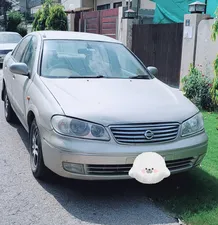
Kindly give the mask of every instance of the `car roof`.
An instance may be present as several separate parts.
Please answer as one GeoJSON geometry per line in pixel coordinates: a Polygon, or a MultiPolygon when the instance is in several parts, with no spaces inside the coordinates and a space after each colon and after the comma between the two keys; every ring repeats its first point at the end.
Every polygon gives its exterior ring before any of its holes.
{"type": "Polygon", "coordinates": [[[19,33],[15,32],[1,31],[0,30],[0,34],[15,34],[18,35],[16,34],[21,35],[19,33]]]}
{"type": "Polygon", "coordinates": [[[31,34],[37,33],[43,38],[41,39],[63,40],[78,40],[95,41],[107,42],[116,43],[122,43],[117,40],[109,37],[107,36],[96,34],[81,32],[62,31],[61,31],[36,31],[38,32],[34,32],[31,34]]]}

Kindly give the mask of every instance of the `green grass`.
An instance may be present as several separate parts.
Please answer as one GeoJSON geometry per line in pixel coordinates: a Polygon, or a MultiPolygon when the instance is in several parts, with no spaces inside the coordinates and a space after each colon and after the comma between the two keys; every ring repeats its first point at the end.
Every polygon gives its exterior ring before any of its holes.
{"type": "Polygon", "coordinates": [[[206,131],[209,137],[209,141],[208,152],[202,164],[202,168],[196,168],[190,172],[177,175],[171,177],[156,185],[148,186],[146,187],[146,191],[150,197],[173,214],[186,222],[186,224],[197,225],[218,225],[218,130],[216,129],[218,126],[218,114],[205,112],[204,114],[206,131]]]}

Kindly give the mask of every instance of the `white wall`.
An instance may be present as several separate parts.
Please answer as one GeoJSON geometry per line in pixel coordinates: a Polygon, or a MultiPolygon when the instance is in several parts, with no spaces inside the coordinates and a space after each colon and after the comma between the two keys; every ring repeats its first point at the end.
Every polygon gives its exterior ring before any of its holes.
{"type": "Polygon", "coordinates": [[[81,3],[81,7],[85,7],[86,9],[86,7],[89,8],[93,8],[94,6],[94,0],[81,0],[82,4],[81,3]]]}
{"type": "Polygon", "coordinates": [[[96,0],[96,2],[97,6],[101,5],[110,4],[110,8],[113,8],[113,3],[121,2],[122,1],[124,7],[125,1],[126,0],[96,0]]]}
{"type": "MultiPolygon", "coordinates": [[[[181,69],[180,75],[181,79],[189,73],[190,64],[193,64],[196,56],[197,37],[199,29],[201,29],[201,26],[200,28],[198,27],[200,22],[205,18],[209,16],[208,15],[202,14],[186,14],[184,17],[184,26],[182,50],[181,69]]],[[[209,38],[212,35],[208,35],[209,38]]]]}
{"type": "Polygon", "coordinates": [[[76,8],[80,8],[81,6],[81,0],[61,0],[61,4],[64,6],[65,10],[72,10],[76,8]]]}
{"type": "Polygon", "coordinates": [[[141,8],[146,9],[155,9],[156,7],[156,3],[153,2],[149,0],[141,0],[141,8]]]}
{"type": "Polygon", "coordinates": [[[34,14],[43,6],[41,5],[34,7],[30,9],[31,14],[34,14]]]}
{"type": "Polygon", "coordinates": [[[31,33],[32,31],[32,24],[28,24],[27,27],[27,33],[31,33]]]}
{"type": "Polygon", "coordinates": [[[127,47],[130,49],[132,48],[132,28],[133,24],[137,24],[138,22],[138,20],[136,19],[126,19],[122,18],[123,14],[123,8],[121,7],[119,7],[118,24],[118,37],[117,39],[121,42],[127,47]]]}
{"type": "MultiPolygon", "coordinates": [[[[126,0],[96,0],[97,4],[97,6],[100,5],[108,4],[110,3],[112,9],[113,7],[113,3],[120,2],[122,1],[124,7],[125,5],[126,7],[126,0]]],[[[146,9],[155,9],[156,7],[156,3],[153,2],[149,0],[141,0],[141,8],[146,9]]]]}
{"type": "Polygon", "coordinates": [[[213,20],[203,20],[199,23],[198,30],[197,38],[196,57],[196,62],[195,64],[203,73],[211,78],[215,77],[214,76],[213,63],[218,53],[218,41],[217,39],[214,43],[211,39],[212,30],[211,29],[214,22],[214,18],[213,20]]]}

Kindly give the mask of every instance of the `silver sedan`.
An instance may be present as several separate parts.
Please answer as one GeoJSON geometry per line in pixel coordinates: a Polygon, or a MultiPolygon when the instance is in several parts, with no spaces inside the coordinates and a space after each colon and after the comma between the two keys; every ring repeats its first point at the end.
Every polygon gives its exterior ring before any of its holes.
{"type": "Polygon", "coordinates": [[[21,35],[15,32],[0,32],[0,64],[2,64],[5,56],[7,55],[7,53],[13,50],[22,38],[21,35]]]}
{"type": "Polygon", "coordinates": [[[44,178],[47,173],[48,169],[63,177],[94,180],[111,179],[129,179],[128,172],[132,165],[135,158],[142,152],[157,152],[163,156],[171,173],[186,171],[199,165],[203,159],[207,150],[208,138],[205,132],[202,115],[196,107],[178,90],[170,87],[155,78],[158,71],[155,67],[145,67],[139,59],[121,43],[111,38],[94,34],[54,31],[44,31],[31,33],[24,37],[17,47],[5,57],[3,68],[3,76],[2,99],[4,101],[5,115],[7,122],[13,122],[17,116],[29,134],[31,170],[36,178],[44,178]]]}

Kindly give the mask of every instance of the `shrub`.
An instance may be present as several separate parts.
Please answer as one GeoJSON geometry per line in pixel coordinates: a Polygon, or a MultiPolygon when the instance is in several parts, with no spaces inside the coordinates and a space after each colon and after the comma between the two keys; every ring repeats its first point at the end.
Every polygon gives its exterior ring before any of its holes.
{"type": "Polygon", "coordinates": [[[188,98],[200,109],[211,111],[214,110],[214,104],[212,100],[211,91],[212,84],[208,78],[201,73],[203,72],[200,71],[192,65],[190,67],[189,74],[183,78],[182,82],[183,84],[183,90],[186,97],[188,98]]]}
{"type": "Polygon", "coordinates": [[[11,11],[8,16],[7,28],[7,32],[8,31],[18,32],[21,36],[25,36],[27,34],[27,30],[24,22],[22,22],[23,20],[23,16],[20,12],[12,11],[11,11]]]}
{"type": "Polygon", "coordinates": [[[67,17],[65,12],[63,6],[59,5],[52,5],[50,9],[49,15],[46,21],[46,27],[50,30],[61,30],[66,31],[67,29],[67,17]]]}
{"type": "Polygon", "coordinates": [[[32,31],[36,31],[45,30],[45,23],[46,19],[44,18],[44,14],[42,9],[40,9],[36,12],[32,26],[32,31]]]}
{"type": "Polygon", "coordinates": [[[27,33],[27,29],[25,25],[26,24],[20,23],[17,27],[17,31],[23,38],[27,33]]]}
{"type": "Polygon", "coordinates": [[[63,7],[61,5],[57,4],[53,4],[52,0],[45,0],[45,2],[40,10],[39,9],[35,15],[35,17],[33,23],[33,31],[44,30],[67,30],[67,17],[63,7]]]}
{"type": "Polygon", "coordinates": [[[21,13],[15,11],[11,11],[10,13],[9,11],[8,18],[7,31],[12,31],[17,32],[17,27],[22,21],[23,17],[21,13]]]}
{"type": "MultiPolygon", "coordinates": [[[[218,54],[217,57],[214,62],[214,70],[215,76],[213,82],[212,88],[211,91],[213,103],[217,105],[218,103],[218,54]]],[[[215,41],[216,41],[218,34],[218,8],[217,6],[216,15],[216,19],[212,27],[213,32],[212,33],[212,40],[215,41]]]]}

